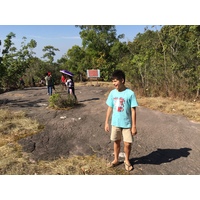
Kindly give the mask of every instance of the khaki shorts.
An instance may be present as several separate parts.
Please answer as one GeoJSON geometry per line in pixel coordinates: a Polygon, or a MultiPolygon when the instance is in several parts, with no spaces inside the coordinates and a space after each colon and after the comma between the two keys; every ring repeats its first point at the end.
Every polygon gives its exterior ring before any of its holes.
{"type": "Polygon", "coordinates": [[[123,136],[123,141],[125,142],[132,143],[134,141],[133,136],[131,132],[131,129],[129,128],[121,128],[113,126],[112,127],[111,135],[110,137],[111,141],[114,141],[121,140],[123,136]]]}

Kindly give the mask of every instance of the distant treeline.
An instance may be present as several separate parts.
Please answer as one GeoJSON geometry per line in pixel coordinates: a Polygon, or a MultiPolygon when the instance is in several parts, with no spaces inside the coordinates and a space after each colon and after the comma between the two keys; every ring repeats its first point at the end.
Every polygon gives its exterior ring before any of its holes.
{"type": "Polygon", "coordinates": [[[124,34],[117,35],[115,26],[110,25],[97,25],[83,26],[75,26],[80,29],[80,36],[82,40],[82,46],[74,46],[66,52],[66,54],[54,63],[54,57],[59,50],[51,45],[43,47],[44,55],[41,59],[34,56],[34,49],[37,45],[36,41],[32,40],[27,43],[25,36],[22,40],[21,49],[17,50],[12,41],[15,36],[12,32],[8,34],[4,41],[2,49],[2,56],[0,59],[0,87],[4,89],[14,88],[18,86],[20,77],[24,78],[27,85],[32,85],[31,81],[34,76],[36,83],[40,81],[48,71],[51,71],[57,83],[60,84],[60,74],[59,70],[66,69],[75,74],[75,81],[83,81],[87,80],[86,73],[87,69],[99,69],[101,73],[101,79],[105,81],[110,81],[110,76],[114,69],[121,69],[125,71],[127,80],[139,94],[151,97],[159,96],[168,97],[173,97],[181,99],[199,98],[200,80],[200,25],[191,25],[163,26],[159,27],[155,26],[150,28],[146,27],[144,33],[138,33],[133,41],[123,42],[124,34]]]}

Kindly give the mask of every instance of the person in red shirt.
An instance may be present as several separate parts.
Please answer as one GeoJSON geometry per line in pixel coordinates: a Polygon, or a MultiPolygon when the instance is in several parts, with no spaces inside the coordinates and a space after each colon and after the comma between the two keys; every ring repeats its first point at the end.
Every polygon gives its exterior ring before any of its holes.
{"type": "Polygon", "coordinates": [[[61,81],[62,89],[66,91],[67,90],[66,83],[66,78],[65,74],[62,74],[61,79],[61,81]]]}

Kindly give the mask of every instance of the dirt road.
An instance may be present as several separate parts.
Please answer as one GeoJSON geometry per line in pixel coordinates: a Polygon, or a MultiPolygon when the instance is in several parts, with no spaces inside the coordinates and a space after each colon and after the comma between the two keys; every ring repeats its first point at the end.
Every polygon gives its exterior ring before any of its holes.
{"type": "MultiPolygon", "coordinates": [[[[113,160],[113,145],[109,139],[109,134],[105,133],[104,128],[105,115],[107,107],[105,103],[106,99],[105,93],[109,90],[105,87],[89,86],[80,86],[76,88],[76,93],[80,106],[74,109],[68,110],[54,110],[48,108],[48,97],[46,87],[25,88],[24,90],[11,91],[0,95],[0,108],[4,108],[8,107],[14,109],[19,109],[25,111],[32,118],[36,119],[45,126],[44,130],[38,134],[19,141],[22,146],[24,151],[31,153],[32,159],[39,160],[52,160],[61,157],[67,157],[73,155],[89,155],[96,154],[109,160],[113,160]]],[[[200,174],[200,123],[194,123],[181,116],[166,114],[148,109],[143,107],[137,107],[137,127],[138,133],[135,137],[135,140],[132,149],[131,162],[134,166],[134,170],[129,174],[135,174],[140,175],[144,174],[153,175],[159,175],[163,174],[168,175],[184,175],[188,174],[192,175],[196,175],[200,174]]],[[[123,147],[122,145],[120,156],[121,161],[124,161],[123,147]]],[[[124,168],[124,164],[117,166],[124,168]]]]}

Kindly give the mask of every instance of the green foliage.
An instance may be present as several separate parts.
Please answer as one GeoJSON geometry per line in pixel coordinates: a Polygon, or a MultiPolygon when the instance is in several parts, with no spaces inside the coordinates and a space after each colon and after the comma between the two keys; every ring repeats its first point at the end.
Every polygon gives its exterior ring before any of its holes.
{"type": "Polygon", "coordinates": [[[140,91],[142,95],[151,96],[178,97],[184,99],[191,98],[195,98],[195,95],[198,96],[198,92],[199,74],[198,70],[199,62],[198,56],[200,40],[200,34],[199,26],[163,26],[160,31],[152,31],[147,29],[143,34],[138,34],[133,41],[128,43],[128,47],[130,52],[129,56],[131,61],[129,66],[122,65],[127,74],[127,76],[135,87],[140,91]]]}
{"type": "Polygon", "coordinates": [[[51,71],[57,84],[60,84],[60,69],[66,69],[75,74],[74,81],[82,81],[87,80],[86,69],[100,69],[101,79],[106,81],[110,81],[110,76],[115,69],[121,69],[125,71],[127,81],[131,82],[134,87],[141,95],[150,96],[178,97],[183,99],[199,97],[200,71],[199,72],[200,60],[200,25],[162,26],[158,32],[156,25],[150,31],[147,26],[144,33],[138,33],[133,41],[125,42],[121,42],[125,35],[123,34],[117,36],[115,26],[111,25],[82,25],[76,27],[81,29],[80,34],[82,41],[82,48],[76,45],[69,49],[63,57],[54,64],[55,51],[60,50],[50,45],[44,47],[43,50],[45,53],[43,58],[47,58],[47,62],[33,56],[34,54],[33,50],[36,46],[37,42],[33,40],[27,43],[24,36],[20,50],[16,49],[12,41],[15,36],[12,32],[8,34],[4,42],[4,47],[2,51],[2,56],[0,66],[0,86],[7,88],[11,88],[18,83],[19,77],[23,76],[26,83],[29,85],[33,76],[36,81],[40,81],[48,71],[51,71]]]}
{"type": "MultiPolygon", "coordinates": [[[[119,61],[123,56],[126,51],[125,45],[122,44],[119,40],[123,38],[125,36],[122,34],[118,36],[117,37],[115,26],[109,25],[91,25],[87,26],[83,25],[84,26],[76,26],[81,29],[80,34],[82,41],[83,48],[82,49],[84,57],[79,56],[79,64],[76,68],[82,73],[86,73],[87,68],[88,69],[100,69],[101,73],[101,78],[104,80],[109,80],[109,76],[116,67],[116,66],[119,61]]],[[[71,58],[71,51],[68,51],[69,58],[71,58]]]]}
{"type": "Polygon", "coordinates": [[[43,49],[43,53],[44,51],[45,53],[43,56],[43,58],[47,58],[49,63],[53,63],[54,59],[55,54],[56,56],[55,51],[59,51],[59,49],[54,47],[50,45],[47,45],[49,46],[45,46],[43,49]]]}
{"type": "Polygon", "coordinates": [[[12,41],[12,40],[15,36],[15,34],[11,32],[11,33],[7,35],[6,39],[4,41],[4,48],[2,51],[2,58],[0,67],[1,69],[0,76],[1,74],[1,79],[0,86],[4,88],[5,89],[15,88],[19,87],[19,78],[23,76],[26,70],[30,67],[31,59],[33,58],[33,54],[34,54],[33,50],[37,45],[36,41],[35,40],[31,40],[30,42],[26,44],[26,37],[23,37],[23,41],[21,44],[21,49],[17,50],[12,41]]]}
{"type": "Polygon", "coordinates": [[[49,97],[49,106],[56,109],[63,108],[61,109],[66,108],[70,108],[75,106],[76,102],[73,96],[69,94],[68,94],[65,96],[59,95],[61,94],[56,93],[49,97]]]}

